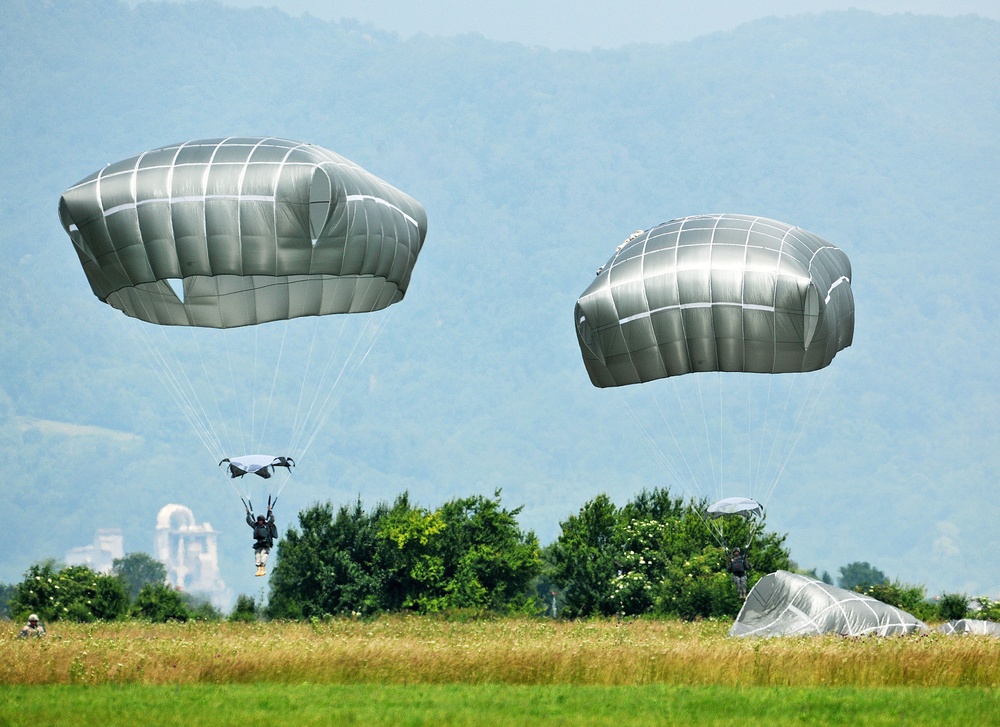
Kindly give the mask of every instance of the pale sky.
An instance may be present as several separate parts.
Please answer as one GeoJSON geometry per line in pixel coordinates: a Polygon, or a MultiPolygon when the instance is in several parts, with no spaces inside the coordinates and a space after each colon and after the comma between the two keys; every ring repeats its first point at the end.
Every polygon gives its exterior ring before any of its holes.
{"type": "Polygon", "coordinates": [[[769,16],[784,16],[855,8],[883,14],[908,13],[947,16],[975,14],[1000,21],[1000,3],[996,0],[621,0],[614,3],[602,0],[424,0],[220,0],[226,5],[237,7],[276,7],[295,17],[307,13],[325,20],[352,18],[406,38],[422,33],[434,36],[451,36],[473,32],[494,40],[563,49],[615,48],[635,42],[666,43],[688,40],[717,31],[728,31],[747,21],[769,16]]]}

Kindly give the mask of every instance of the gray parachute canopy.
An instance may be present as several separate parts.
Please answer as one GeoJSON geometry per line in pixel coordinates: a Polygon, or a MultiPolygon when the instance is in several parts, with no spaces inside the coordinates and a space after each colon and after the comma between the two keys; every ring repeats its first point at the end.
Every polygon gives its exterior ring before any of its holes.
{"type": "Polygon", "coordinates": [[[375,311],[402,299],[426,234],[426,214],[418,202],[346,159],[319,146],[274,138],[234,137],[186,142],[155,149],[105,167],[65,191],[59,203],[60,218],[75,247],[95,296],[130,316],[157,324],[228,328],[305,316],[375,311]]]}
{"type": "Polygon", "coordinates": [[[826,634],[830,633],[850,636],[871,635],[889,636],[927,630],[927,625],[906,612],[865,595],[833,586],[809,577],[784,571],[778,571],[763,577],[753,587],[729,632],[729,636],[790,636],[826,634]]]}
{"type": "Polygon", "coordinates": [[[735,214],[713,214],[676,219],[634,234],[619,247],[578,300],[575,311],[576,330],[583,359],[592,383],[599,387],[620,386],[697,372],[718,371],[761,373],[807,372],[828,366],[838,351],[852,344],[854,316],[850,261],[841,250],[810,232],[774,220],[735,214]]]}

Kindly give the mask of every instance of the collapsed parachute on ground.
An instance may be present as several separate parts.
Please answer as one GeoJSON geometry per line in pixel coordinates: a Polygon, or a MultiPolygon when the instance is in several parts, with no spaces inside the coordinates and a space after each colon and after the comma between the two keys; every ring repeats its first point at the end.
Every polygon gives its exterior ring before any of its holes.
{"type": "Polygon", "coordinates": [[[784,571],[777,571],[762,578],[751,590],[728,635],[737,637],[752,636],[762,637],[837,634],[848,636],[877,635],[881,636],[898,635],[927,630],[927,625],[906,612],[865,595],[833,586],[809,577],[784,571]]]}
{"type": "Polygon", "coordinates": [[[271,477],[275,467],[283,467],[290,470],[295,464],[291,457],[265,455],[244,455],[239,457],[229,458],[224,458],[219,464],[227,463],[230,478],[238,478],[248,474],[254,474],[262,478],[267,479],[271,477]]]}
{"type": "Polygon", "coordinates": [[[714,371],[761,373],[786,373],[812,371],[828,366],[838,351],[852,344],[854,316],[850,261],[841,250],[806,230],[765,218],[732,214],[713,214],[676,219],[635,234],[623,243],[580,297],[575,310],[576,331],[583,359],[592,383],[598,387],[622,386],[691,373],[714,371]]]}
{"type": "Polygon", "coordinates": [[[707,508],[707,512],[710,517],[715,518],[730,516],[738,516],[748,519],[754,516],[759,517],[763,515],[763,508],[758,502],[752,499],[743,497],[729,497],[714,503],[707,508]]]}
{"type": "Polygon", "coordinates": [[[59,203],[60,219],[74,245],[95,296],[130,316],[157,324],[228,328],[299,317],[379,310],[403,298],[427,231],[426,215],[418,202],[346,159],[319,146],[280,139],[234,137],[186,142],[156,149],[105,167],[65,191],[59,203]]]}
{"type": "Polygon", "coordinates": [[[937,632],[947,634],[965,634],[986,635],[1000,637],[1000,623],[993,622],[979,619],[961,619],[957,620],[953,620],[941,625],[934,630],[937,632]]]}

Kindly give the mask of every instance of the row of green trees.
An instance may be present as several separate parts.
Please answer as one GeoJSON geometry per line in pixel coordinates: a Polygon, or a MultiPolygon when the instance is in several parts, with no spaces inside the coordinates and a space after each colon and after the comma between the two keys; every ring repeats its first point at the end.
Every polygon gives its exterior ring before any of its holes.
{"type": "MultiPolygon", "coordinates": [[[[726,569],[728,548],[737,545],[750,554],[752,586],[762,575],[782,569],[795,570],[782,537],[741,518],[708,519],[704,502],[685,501],[660,488],[643,492],[619,508],[604,494],[593,499],[562,523],[557,541],[542,549],[533,533],[522,531],[516,522],[520,509],[503,508],[498,489],[491,498],[481,496],[453,499],[434,511],[413,505],[407,494],[366,511],[361,502],[335,509],[331,503],[317,504],[299,513],[298,527],[291,527],[279,543],[279,557],[272,574],[269,604],[263,613],[252,598],[240,595],[229,619],[248,622],[259,617],[298,619],[341,615],[368,616],[389,612],[438,613],[442,612],[547,614],[573,618],[596,616],[732,617],[742,606],[726,569]]],[[[7,602],[7,613],[19,619],[34,611],[46,622],[68,620],[84,622],[132,617],[155,621],[223,618],[209,603],[165,586],[165,566],[140,552],[115,561],[111,575],[98,574],[83,566],[58,567],[53,560],[31,566],[20,584],[3,587],[0,600],[7,602]]],[[[893,582],[866,561],[842,566],[837,585],[863,592],[925,620],[962,618],[969,614],[969,598],[952,593],[931,601],[922,587],[893,582]]],[[[1000,605],[979,598],[977,617],[1000,620],[1000,605]]],[[[821,579],[831,584],[828,572],[821,579]]]]}
{"type": "Polygon", "coordinates": [[[291,527],[280,543],[280,556],[272,575],[268,614],[282,619],[342,614],[368,615],[380,612],[409,610],[423,613],[464,609],[505,612],[534,610],[534,600],[528,585],[542,570],[541,552],[535,534],[522,532],[515,519],[521,508],[509,510],[501,506],[499,490],[490,498],[479,496],[454,499],[433,511],[413,505],[405,493],[391,505],[379,504],[367,513],[360,502],[335,510],[330,503],[310,507],[299,514],[299,528],[291,527]]]}
{"type": "Polygon", "coordinates": [[[333,504],[316,505],[299,514],[299,528],[291,527],[280,544],[280,556],[272,576],[268,613],[271,617],[296,618],[346,614],[365,615],[389,611],[435,612],[461,610],[532,613],[549,612],[556,598],[559,612],[566,617],[649,614],[687,618],[735,615],[741,606],[727,572],[722,538],[749,548],[755,571],[765,573],[791,565],[782,537],[753,529],[743,520],[708,522],[704,503],[690,503],[659,489],[643,492],[621,508],[602,494],[561,524],[561,534],[553,544],[542,550],[533,532],[522,532],[515,519],[519,511],[502,507],[499,494],[454,499],[434,511],[414,506],[405,493],[391,505],[381,504],[366,512],[361,502],[334,510],[333,504]]]}
{"type": "Polygon", "coordinates": [[[784,547],[784,537],[752,527],[752,523],[737,517],[711,521],[705,516],[705,503],[691,503],[670,495],[666,489],[644,491],[622,507],[615,506],[605,494],[585,504],[578,513],[561,524],[561,534],[546,554],[548,566],[545,576],[565,589],[564,615],[571,616],[648,614],[688,618],[736,615],[741,605],[726,568],[726,552],[721,546],[723,542],[741,547],[749,556],[752,568],[750,586],[763,574],[792,567],[788,552],[784,547]]]}
{"type": "Polygon", "coordinates": [[[166,571],[163,565],[144,553],[136,553],[114,560],[112,574],[97,573],[83,565],[61,566],[51,560],[29,566],[22,582],[8,588],[6,609],[9,615],[20,619],[31,613],[37,614],[43,622],[70,621],[80,622],[111,621],[129,617],[158,622],[170,620],[185,621],[193,617],[219,616],[210,603],[183,594],[165,585],[166,571]]]}

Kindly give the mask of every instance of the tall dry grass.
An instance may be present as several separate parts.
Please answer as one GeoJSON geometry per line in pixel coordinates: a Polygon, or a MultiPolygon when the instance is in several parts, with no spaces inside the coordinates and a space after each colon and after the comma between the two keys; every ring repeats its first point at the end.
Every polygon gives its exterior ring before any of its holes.
{"type": "Polygon", "coordinates": [[[510,619],[458,622],[422,617],[389,617],[371,621],[336,620],[324,623],[215,624],[211,623],[154,625],[122,623],[92,625],[56,624],[44,640],[19,640],[12,629],[1,638],[6,656],[0,663],[0,684],[88,684],[121,683],[160,684],[281,682],[286,683],[505,684],[797,686],[1000,686],[1000,638],[932,635],[886,638],[803,637],[762,640],[727,638],[728,622],[622,621],[551,622],[546,620],[510,619]]]}

